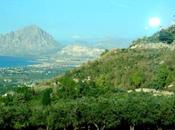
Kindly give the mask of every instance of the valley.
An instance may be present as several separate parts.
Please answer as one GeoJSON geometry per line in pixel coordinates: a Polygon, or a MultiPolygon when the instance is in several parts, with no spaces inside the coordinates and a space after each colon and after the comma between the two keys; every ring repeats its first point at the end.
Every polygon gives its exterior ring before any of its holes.
{"type": "Polygon", "coordinates": [[[60,57],[59,60],[56,58],[49,59],[45,58],[39,59],[35,59],[35,63],[29,64],[30,65],[22,64],[15,67],[5,67],[5,64],[4,67],[0,68],[0,92],[1,94],[20,86],[26,86],[30,87],[36,84],[37,83],[44,81],[42,80],[47,80],[59,75],[61,75],[70,70],[77,67],[81,64],[89,60],[92,60],[92,58],[84,57],[70,57],[67,56],[63,58],[60,57]]]}

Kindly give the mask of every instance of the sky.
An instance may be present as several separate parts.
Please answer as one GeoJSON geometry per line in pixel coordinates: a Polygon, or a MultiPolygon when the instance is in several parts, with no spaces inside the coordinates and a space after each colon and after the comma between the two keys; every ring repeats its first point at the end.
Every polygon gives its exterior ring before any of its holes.
{"type": "Polygon", "coordinates": [[[0,0],[0,33],[2,34],[22,28],[26,26],[32,25],[36,25],[40,27],[49,33],[53,36],[58,40],[75,39],[88,39],[108,37],[119,38],[135,38],[146,35],[151,35],[156,31],[160,29],[159,26],[155,27],[150,27],[148,21],[153,17],[158,17],[160,20],[160,26],[166,27],[172,24],[173,20],[175,20],[175,0],[0,0]]]}

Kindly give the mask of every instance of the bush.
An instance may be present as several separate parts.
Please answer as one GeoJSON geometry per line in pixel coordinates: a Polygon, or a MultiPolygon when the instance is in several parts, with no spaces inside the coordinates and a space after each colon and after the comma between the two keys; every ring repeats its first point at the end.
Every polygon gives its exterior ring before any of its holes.
{"type": "Polygon", "coordinates": [[[43,106],[47,106],[51,104],[51,98],[50,94],[52,93],[52,89],[50,88],[49,88],[45,90],[44,91],[42,99],[42,102],[43,106]]]}
{"type": "Polygon", "coordinates": [[[159,66],[157,70],[154,78],[153,85],[155,89],[162,89],[171,82],[172,82],[173,78],[173,76],[171,72],[166,65],[161,65],[163,66],[159,66]]]}
{"type": "Polygon", "coordinates": [[[134,86],[135,87],[140,87],[141,85],[145,80],[145,78],[144,73],[138,70],[138,71],[131,73],[130,77],[129,75],[129,80],[130,84],[134,86]]]}

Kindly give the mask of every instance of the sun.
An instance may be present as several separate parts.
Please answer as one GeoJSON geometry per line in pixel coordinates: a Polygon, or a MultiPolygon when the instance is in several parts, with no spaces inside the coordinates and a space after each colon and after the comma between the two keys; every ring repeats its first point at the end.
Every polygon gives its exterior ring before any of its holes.
{"type": "Polygon", "coordinates": [[[160,26],[160,18],[158,17],[151,17],[149,20],[149,26],[152,27],[156,27],[160,26]]]}

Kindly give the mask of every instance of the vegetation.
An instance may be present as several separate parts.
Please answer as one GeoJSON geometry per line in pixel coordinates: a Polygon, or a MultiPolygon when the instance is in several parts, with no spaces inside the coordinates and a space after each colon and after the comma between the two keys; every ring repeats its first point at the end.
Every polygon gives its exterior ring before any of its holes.
{"type": "Polygon", "coordinates": [[[136,92],[134,91],[130,92],[130,89],[145,88],[153,88],[158,90],[167,89],[167,85],[173,85],[175,74],[174,51],[169,49],[145,49],[144,51],[139,49],[119,49],[107,52],[98,59],[66,73],[65,75],[48,81],[31,88],[25,87],[18,87],[12,92],[0,97],[0,129],[60,129],[87,129],[92,130],[96,129],[98,130],[123,129],[127,130],[131,129],[142,130],[148,129],[155,130],[174,127],[175,117],[175,96],[155,95],[154,93],[136,92]],[[41,87],[42,85],[43,89],[37,89],[41,87]]]}
{"type": "MultiPolygon", "coordinates": [[[[33,87],[17,87],[12,91],[10,91],[4,95],[0,96],[0,129],[37,129],[58,130],[62,129],[67,130],[110,130],[114,129],[125,130],[149,130],[147,129],[158,130],[175,128],[175,96],[173,92],[175,91],[175,50],[172,48],[165,48],[151,49],[139,48],[133,49],[129,48],[127,49],[118,49],[110,51],[106,50],[97,60],[86,63],[79,67],[65,73],[65,75],[40,83],[33,87]],[[172,91],[171,95],[162,94],[151,92],[144,92],[145,87],[148,90],[159,92],[167,92],[172,91]],[[141,88],[142,92],[137,90],[141,88]]],[[[169,43],[169,38],[162,40],[169,43]]],[[[158,40],[155,37],[152,37],[152,40],[158,40]]],[[[171,33],[174,33],[171,27],[171,33]]]]}
{"type": "MultiPolygon", "coordinates": [[[[145,88],[162,89],[166,90],[169,85],[171,85],[173,89],[174,85],[175,74],[175,71],[174,50],[172,50],[165,48],[161,48],[163,49],[143,49],[145,50],[139,49],[117,49],[109,52],[105,54],[100,58],[95,61],[91,62],[73,70],[66,73],[65,76],[78,81],[86,81],[90,80],[94,82],[97,86],[114,87],[128,89],[145,88]]],[[[57,81],[57,79],[55,79],[52,83],[57,81]]]]}
{"type": "Polygon", "coordinates": [[[159,39],[162,43],[163,42],[170,44],[174,41],[174,37],[173,34],[167,31],[164,31],[162,30],[159,35],[159,39]]]}
{"type": "Polygon", "coordinates": [[[132,46],[136,44],[141,44],[139,43],[143,44],[154,43],[158,43],[162,42],[166,44],[172,44],[175,39],[175,26],[173,25],[165,29],[161,29],[160,31],[155,33],[154,35],[147,37],[140,38],[136,40],[132,43],[134,43],[132,46]]]}
{"type": "Polygon", "coordinates": [[[57,66],[52,68],[48,67],[49,68],[39,67],[34,67],[26,66],[28,67],[8,68],[0,68],[0,94],[3,94],[10,90],[14,90],[15,87],[22,86],[31,86],[31,85],[41,81],[50,79],[58,75],[64,74],[67,71],[73,68],[71,67],[61,67],[57,66]]]}
{"type": "Polygon", "coordinates": [[[51,104],[51,95],[52,89],[49,89],[49,88],[45,90],[43,94],[42,100],[42,104],[43,106],[47,106],[51,104]]]}
{"type": "Polygon", "coordinates": [[[13,95],[8,95],[0,98],[0,129],[67,129],[95,129],[99,130],[108,129],[123,129],[127,130],[131,127],[139,130],[142,129],[155,129],[169,127],[174,125],[175,113],[175,96],[153,96],[152,94],[140,93],[132,92],[134,93],[129,93],[126,91],[111,87],[105,88],[102,86],[93,86],[93,89],[86,84],[94,84],[89,82],[83,83],[87,89],[85,94],[82,94],[81,87],[76,85],[77,92],[77,96],[71,95],[75,90],[71,89],[69,94],[61,90],[66,90],[67,87],[63,85],[61,88],[57,88],[57,91],[51,91],[51,89],[47,89],[42,91],[35,91],[31,88],[22,87],[17,89],[13,95]],[[43,98],[47,99],[44,102],[43,98]],[[63,98],[64,93],[66,95],[63,98]],[[48,96],[51,94],[53,96],[48,96]]]}

